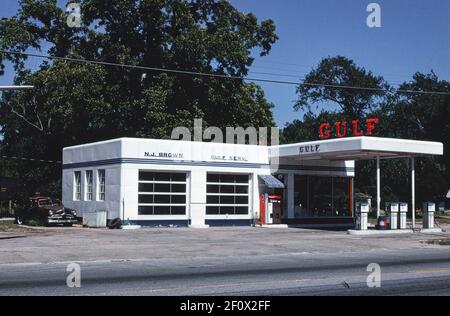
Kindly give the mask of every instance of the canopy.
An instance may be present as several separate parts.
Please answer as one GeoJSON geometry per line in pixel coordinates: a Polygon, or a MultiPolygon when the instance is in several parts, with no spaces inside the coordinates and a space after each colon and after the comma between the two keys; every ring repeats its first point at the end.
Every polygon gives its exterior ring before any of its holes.
{"type": "Polygon", "coordinates": [[[436,155],[443,156],[443,144],[439,142],[420,141],[403,139],[370,137],[362,136],[309,142],[270,147],[270,159],[277,159],[281,162],[288,162],[289,164],[302,163],[309,160],[324,161],[348,161],[376,159],[377,199],[377,218],[381,213],[381,191],[380,160],[394,158],[410,158],[411,162],[411,201],[412,219],[413,227],[415,227],[415,157],[436,155]]]}
{"type": "Polygon", "coordinates": [[[359,160],[395,158],[406,157],[413,157],[439,155],[443,155],[443,144],[439,142],[420,141],[403,139],[370,137],[352,137],[346,138],[308,142],[278,146],[274,146],[270,148],[270,157],[289,158],[296,160],[359,160]]]}
{"type": "Polygon", "coordinates": [[[271,175],[259,175],[259,178],[264,182],[265,186],[269,188],[278,189],[278,188],[282,189],[285,187],[283,183],[275,177],[271,175]]]}

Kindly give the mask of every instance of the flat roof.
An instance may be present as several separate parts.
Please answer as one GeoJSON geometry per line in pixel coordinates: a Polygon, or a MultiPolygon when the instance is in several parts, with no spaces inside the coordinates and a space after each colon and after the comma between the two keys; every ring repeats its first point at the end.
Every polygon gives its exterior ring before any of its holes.
{"type": "Polygon", "coordinates": [[[377,156],[383,159],[392,158],[443,155],[443,144],[439,142],[421,141],[402,139],[389,138],[369,137],[364,136],[362,137],[355,137],[336,139],[315,141],[277,146],[270,147],[270,157],[291,158],[298,160],[315,160],[319,159],[334,160],[360,160],[375,159],[377,156]]]}
{"type": "Polygon", "coordinates": [[[257,148],[268,147],[266,146],[257,145],[237,144],[223,143],[203,141],[176,140],[170,139],[141,138],[133,137],[120,137],[122,138],[117,138],[89,143],[82,144],[64,147],[63,150],[75,149],[93,146],[105,144],[125,142],[132,143],[140,143],[143,145],[151,143],[159,143],[164,144],[171,143],[174,145],[197,145],[213,147],[243,148],[244,149],[253,148],[257,148]]]}
{"type": "Polygon", "coordinates": [[[363,136],[361,137],[352,137],[336,139],[322,140],[268,147],[264,146],[250,145],[241,145],[222,143],[200,142],[182,141],[165,139],[121,138],[74,146],[63,148],[64,151],[117,142],[122,142],[139,145],[138,148],[142,145],[154,143],[163,144],[167,146],[176,145],[182,148],[185,146],[202,146],[203,149],[220,149],[247,150],[268,148],[270,158],[276,157],[299,161],[310,160],[361,160],[374,159],[379,156],[382,159],[406,157],[411,157],[443,155],[443,144],[439,142],[422,141],[403,139],[371,137],[363,136]]]}

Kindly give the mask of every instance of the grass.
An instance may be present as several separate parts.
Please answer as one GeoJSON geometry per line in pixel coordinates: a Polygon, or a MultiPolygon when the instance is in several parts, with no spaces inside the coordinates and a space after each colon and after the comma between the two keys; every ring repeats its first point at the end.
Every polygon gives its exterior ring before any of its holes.
{"type": "Polygon", "coordinates": [[[34,230],[34,229],[26,227],[21,226],[14,223],[14,221],[0,221],[0,233],[24,233],[29,232],[34,230]]]}
{"type": "Polygon", "coordinates": [[[39,220],[31,219],[29,220],[28,220],[23,224],[30,226],[43,226],[43,222],[39,220]]]}
{"type": "Polygon", "coordinates": [[[0,221],[0,232],[6,232],[14,230],[18,225],[17,225],[12,221],[0,221]]]}
{"type": "Polygon", "coordinates": [[[38,233],[43,231],[43,230],[26,227],[15,224],[13,220],[9,221],[0,221],[0,233],[19,233],[17,234],[24,233],[38,233]]]}

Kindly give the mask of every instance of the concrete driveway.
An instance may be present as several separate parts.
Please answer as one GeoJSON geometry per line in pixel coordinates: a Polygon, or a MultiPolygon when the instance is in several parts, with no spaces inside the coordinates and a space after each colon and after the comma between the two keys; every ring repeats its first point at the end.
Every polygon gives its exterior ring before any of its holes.
{"type": "Polygon", "coordinates": [[[0,264],[23,263],[79,262],[103,260],[121,260],[134,259],[216,257],[246,256],[321,253],[351,253],[378,250],[391,250],[437,248],[444,246],[426,244],[426,240],[450,238],[450,233],[429,234],[413,234],[390,236],[350,236],[344,231],[333,231],[310,229],[289,228],[285,229],[241,227],[214,228],[199,230],[184,228],[147,228],[135,230],[116,230],[100,229],[51,227],[49,228],[26,228],[19,232],[0,233],[0,264]]]}

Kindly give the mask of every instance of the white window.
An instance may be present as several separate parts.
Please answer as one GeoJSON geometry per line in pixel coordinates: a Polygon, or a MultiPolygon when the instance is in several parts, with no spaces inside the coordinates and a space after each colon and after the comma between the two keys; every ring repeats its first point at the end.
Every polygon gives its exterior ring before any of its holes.
{"type": "Polygon", "coordinates": [[[245,215],[249,214],[249,175],[245,174],[225,174],[207,173],[207,196],[206,215],[245,215]]]}
{"type": "Polygon", "coordinates": [[[81,171],[75,171],[74,174],[74,200],[81,200],[81,171]]]}
{"type": "Polygon", "coordinates": [[[105,171],[104,169],[100,169],[97,173],[97,181],[98,185],[97,192],[97,199],[100,201],[105,201],[105,171]]]}
{"type": "Polygon", "coordinates": [[[186,215],[186,173],[163,172],[145,171],[139,171],[138,215],[186,215]]]}
{"type": "Polygon", "coordinates": [[[89,170],[85,172],[86,188],[85,192],[86,192],[85,200],[88,201],[92,201],[93,197],[93,174],[92,170],[89,170]]]}

